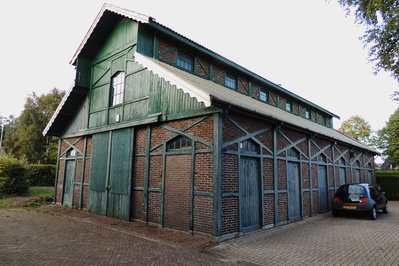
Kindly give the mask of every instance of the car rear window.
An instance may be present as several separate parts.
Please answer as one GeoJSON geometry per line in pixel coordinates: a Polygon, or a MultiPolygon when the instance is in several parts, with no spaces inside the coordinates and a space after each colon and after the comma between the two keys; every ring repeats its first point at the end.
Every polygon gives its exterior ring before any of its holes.
{"type": "Polygon", "coordinates": [[[365,194],[365,191],[363,186],[357,185],[343,185],[345,186],[341,186],[338,190],[337,193],[345,195],[356,194],[365,194]]]}

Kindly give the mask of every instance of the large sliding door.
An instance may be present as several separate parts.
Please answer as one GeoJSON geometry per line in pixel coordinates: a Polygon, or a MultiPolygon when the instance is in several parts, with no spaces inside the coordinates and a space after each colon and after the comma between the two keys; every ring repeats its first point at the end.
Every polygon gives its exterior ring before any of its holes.
{"type": "Polygon", "coordinates": [[[299,163],[293,162],[288,162],[287,169],[287,176],[288,198],[288,220],[293,221],[301,219],[301,201],[300,192],[299,179],[300,181],[299,175],[300,177],[299,170],[299,163]]]}

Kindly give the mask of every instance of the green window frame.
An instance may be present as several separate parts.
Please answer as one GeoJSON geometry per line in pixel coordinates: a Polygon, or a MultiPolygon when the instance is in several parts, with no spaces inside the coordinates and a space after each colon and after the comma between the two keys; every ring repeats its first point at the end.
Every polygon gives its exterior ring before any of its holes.
{"type": "Polygon", "coordinates": [[[225,83],[224,81],[225,86],[231,89],[236,90],[237,90],[237,77],[231,74],[227,73],[225,75],[225,83]]]}
{"type": "Polygon", "coordinates": [[[121,71],[118,71],[112,76],[111,81],[111,97],[110,104],[111,106],[115,106],[123,103],[124,94],[125,76],[125,72],[121,71]]]}
{"type": "Polygon", "coordinates": [[[194,58],[191,56],[183,52],[179,51],[178,52],[176,62],[176,66],[181,69],[191,72],[193,72],[194,68],[194,58]]]}

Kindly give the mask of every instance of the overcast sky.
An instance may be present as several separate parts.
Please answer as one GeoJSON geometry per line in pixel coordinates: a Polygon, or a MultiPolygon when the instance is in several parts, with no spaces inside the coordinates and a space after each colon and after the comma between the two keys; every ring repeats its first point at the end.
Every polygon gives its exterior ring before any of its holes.
{"type": "MultiPolygon", "coordinates": [[[[353,16],[345,17],[345,11],[333,0],[329,2],[321,0],[251,1],[193,1],[109,0],[110,3],[154,17],[160,23],[199,43],[268,79],[340,116],[341,120],[334,120],[334,125],[337,129],[342,121],[357,113],[368,121],[374,130],[381,128],[399,105],[389,99],[394,90],[399,90],[398,83],[386,73],[373,74],[373,65],[367,62],[367,51],[359,39],[363,32],[363,28],[354,24],[353,16]]],[[[60,1],[14,1],[3,3],[0,13],[0,56],[1,60],[0,115],[7,116],[11,114],[18,116],[22,110],[27,96],[33,92],[40,94],[47,93],[54,87],[65,90],[69,88],[74,78],[74,67],[68,64],[104,2],[95,0],[85,1],[76,0],[60,1]]]]}

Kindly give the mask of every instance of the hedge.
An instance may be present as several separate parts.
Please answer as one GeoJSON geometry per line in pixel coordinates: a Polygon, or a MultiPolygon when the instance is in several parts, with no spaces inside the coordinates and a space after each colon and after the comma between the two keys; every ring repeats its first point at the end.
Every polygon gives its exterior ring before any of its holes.
{"type": "Polygon", "coordinates": [[[385,192],[385,194],[389,200],[399,200],[399,171],[376,171],[376,175],[377,183],[381,188],[381,190],[385,192]]]}
{"type": "Polygon", "coordinates": [[[26,177],[27,170],[25,162],[8,156],[0,156],[0,196],[8,194],[24,194],[28,191],[29,187],[26,177]]]}
{"type": "Polygon", "coordinates": [[[28,169],[27,180],[30,186],[54,186],[55,180],[55,170],[56,170],[54,165],[44,164],[29,164],[28,169]]]}

